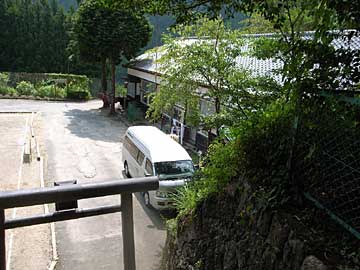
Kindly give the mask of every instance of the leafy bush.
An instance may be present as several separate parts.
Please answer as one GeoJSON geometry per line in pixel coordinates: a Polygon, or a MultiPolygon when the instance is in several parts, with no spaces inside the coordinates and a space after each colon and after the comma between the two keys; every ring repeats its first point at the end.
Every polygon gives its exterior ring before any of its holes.
{"type": "Polygon", "coordinates": [[[115,89],[115,96],[125,97],[127,94],[127,89],[122,85],[116,84],[115,89]]]}
{"type": "Polygon", "coordinates": [[[38,87],[36,92],[36,96],[43,97],[50,97],[52,90],[52,86],[50,85],[48,86],[42,86],[38,87]]]}
{"type": "Polygon", "coordinates": [[[8,86],[1,86],[0,84],[0,95],[6,95],[15,96],[17,95],[17,91],[13,88],[8,86]]]}
{"type": "Polygon", "coordinates": [[[58,87],[55,85],[44,85],[37,88],[36,95],[40,97],[44,97],[59,98],[65,98],[66,94],[65,89],[58,87]]]}
{"type": "Polygon", "coordinates": [[[174,199],[180,216],[184,215],[196,207],[197,204],[209,196],[210,194],[219,192],[224,188],[226,184],[238,174],[238,154],[236,151],[236,142],[232,141],[225,145],[220,140],[210,145],[205,162],[205,166],[198,172],[190,183],[179,190],[174,199]]]}
{"type": "Polygon", "coordinates": [[[197,204],[205,199],[212,194],[222,192],[229,182],[233,181],[237,181],[237,177],[244,177],[252,183],[262,188],[277,200],[283,203],[286,199],[287,195],[284,191],[287,183],[286,174],[286,167],[289,150],[289,142],[292,119],[293,119],[293,106],[276,102],[268,107],[264,112],[255,112],[250,116],[248,120],[237,123],[237,126],[232,128],[232,137],[237,138],[225,144],[221,140],[221,139],[210,145],[204,166],[192,182],[180,190],[175,196],[176,206],[179,212],[179,216],[186,214],[196,207],[197,204]]]}
{"type": "Polygon", "coordinates": [[[36,94],[36,90],[33,84],[29,82],[23,81],[22,81],[16,86],[16,90],[19,95],[23,95],[27,96],[34,95],[36,94]]]}
{"type": "Polygon", "coordinates": [[[8,74],[4,73],[0,73],[0,87],[6,87],[8,84],[9,78],[8,74]]]}
{"type": "Polygon", "coordinates": [[[72,81],[66,85],[65,89],[66,93],[66,97],[70,99],[87,100],[91,98],[91,93],[90,93],[88,81],[83,81],[79,82],[75,81],[72,81]]]}
{"type": "Polygon", "coordinates": [[[8,86],[9,77],[7,73],[0,73],[0,95],[16,95],[16,90],[8,86]]]}

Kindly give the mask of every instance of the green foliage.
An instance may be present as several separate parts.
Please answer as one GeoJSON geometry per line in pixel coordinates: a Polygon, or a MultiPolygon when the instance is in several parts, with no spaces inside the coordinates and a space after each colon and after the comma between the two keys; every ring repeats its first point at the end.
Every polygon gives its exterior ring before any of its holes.
{"type": "Polygon", "coordinates": [[[127,93],[127,89],[122,85],[118,84],[116,84],[115,92],[115,96],[126,97],[127,93]]]}
{"type": "Polygon", "coordinates": [[[176,235],[177,223],[177,219],[170,219],[166,220],[166,225],[167,231],[171,233],[171,234],[175,236],[176,235]]]}
{"type": "Polygon", "coordinates": [[[274,30],[273,25],[259,14],[256,14],[256,13],[251,15],[251,17],[247,18],[240,22],[241,27],[241,31],[245,34],[251,34],[268,33],[272,33],[274,30]]]}
{"type": "Polygon", "coordinates": [[[0,64],[1,70],[36,72],[56,72],[65,71],[67,66],[66,48],[68,39],[66,28],[66,24],[67,16],[63,9],[54,2],[38,0],[32,1],[1,1],[0,15],[1,21],[1,29],[0,43],[1,47],[0,60],[0,64]]]}
{"type": "Polygon", "coordinates": [[[36,96],[42,97],[59,98],[65,98],[66,96],[66,92],[64,88],[59,87],[55,85],[41,85],[43,86],[39,86],[36,90],[36,96]]]}
{"type": "Polygon", "coordinates": [[[33,96],[37,93],[36,92],[34,85],[31,83],[26,81],[22,81],[16,85],[16,90],[19,96],[20,95],[29,96],[33,96]]]}
{"type": "Polygon", "coordinates": [[[59,84],[63,85],[72,82],[88,84],[90,80],[86,77],[88,76],[71,74],[48,73],[47,73],[9,73],[9,79],[8,83],[11,85],[15,85],[22,81],[26,81],[30,82],[35,85],[40,85],[59,84]]]}
{"type": "Polygon", "coordinates": [[[233,119],[246,118],[247,113],[255,109],[259,109],[276,95],[278,86],[269,78],[255,77],[249,72],[238,67],[236,58],[243,54],[241,49],[245,42],[240,36],[238,31],[228,29],[221,20],[212,21],[205,18],[192,25],[181,25],[176,28],[172,36],[165,36],[165,47],[160,61],[162,72],[167,75],[162,79],[160,91],[154,94],[153,101],[148,112],[148,116],[155,119],[160,117],[162,113],[170,111],[176,103],[188,109],[186,116],[187,123],[195,125],[201,122],[208,126],[217,128],[232,121],[233,119]],[[215,110],[215,115],[200,117],[199,98],[209,99],[214,102],[215,110]],[[204,89],[204,85],[207,89],[199,93],[199,87],[204,89]]]}
{"type": "MultiPolygon", "coordinates": [[[[88,62],[102,62],[103,66],[103,70],[102,74],[103,82],[105,81],[105,64],[108,59],[111,64],[111,71],[113,86],[113,95],[115,95],[115,65],[120,63],[124,58],[131,59],[140,49],[146,45],[150,37],[150,26],[143,13],[139,13],[132,9],[127,9],[120,5],[115,5],[109,1],[91,0],[82,2],[76,15],[73,32],[74,34],[74,47],[78,49],[81,58],[88,62]]],[[[113,102],[111,105],[111,111],[114,112],[115,107],[113,102]]]]}
{"type": "Polygon", "coordinates": [[[9,81],[9,75],[6,73],[0,73],[0,86],[7,86],[7,85],[9,81]]]}
{"type": "Polygon", "coordinates": [[[221,142],[218,142],[211,144],[205,161],[206,165],[194,178],[192,182],[189,183],[178,191],[174,198],[179,215],[182,216],[188,213],[196,207],[198,203],[205,199],[211,194],[217,193],[222,191],[226,185],[228,183],[239,173],[238,166],[238,156],[235,147],[235,140],[225,145],[221,142]]]}
{"type": "Polygon", "coordinates": [[[232,137],[237,138],[225,144],[220,140],[210,145],[205,161],[205,165],[193,181],[179,191],[175,199],[177,208],[179,212],[179,217],[191,212],[202,201],[212,194],[216,193],[223,192],[225,187],[231,182],[236,182],[239,176],[249,180],[251,184],[256,185],[258,190],[263,192],[259,192],[258,196],[262,196],[262,201],[274,207],[286,203],[289,197],[287,185],[287,170],[286,166],[288,158],[290,131],[291,123],[294,110],[294,106],[280,101],[276,101],[271,104],[263,111],[255,112],[249,115],[248,121],[240,121],[237,126],[231,129],[232,137]]]}
{"type": "Polygon", "coordinates": [[[91,98],[91,95],[88,84],[88,81],[76,82],[77,81],[72,81],[68,83],[65,88],[66,93],[66,97],[70,99],[83,100],[87,100],[91,98]]]}
{"type": "Polygon", "coordinates": [[[8,86],[0,86],[0,95],[4,95],[15,96],[17,95],[17,91],[13,88],[8,86]]]}

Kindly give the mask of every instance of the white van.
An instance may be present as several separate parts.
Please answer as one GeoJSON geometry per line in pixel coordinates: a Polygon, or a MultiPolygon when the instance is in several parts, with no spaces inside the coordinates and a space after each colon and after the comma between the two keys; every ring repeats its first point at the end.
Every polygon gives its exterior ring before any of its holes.
{"type": "Polygon", "coordinates": [[[122,157],[124,165],[124,170],[127,177],[141,177],[158,175],[160,179],[159,189],[156,191],[151,191],[143,193],[145,205],[152,206],[157,209],[161,209],[172,208],[174,203],[171,194],[175,191],[176,187],[182,186],[194,175],[194,166],[191,157],[181,145],[157,128],[152,126],[133,126],[128,128],[124,137],[122,151],[122,157]]]}

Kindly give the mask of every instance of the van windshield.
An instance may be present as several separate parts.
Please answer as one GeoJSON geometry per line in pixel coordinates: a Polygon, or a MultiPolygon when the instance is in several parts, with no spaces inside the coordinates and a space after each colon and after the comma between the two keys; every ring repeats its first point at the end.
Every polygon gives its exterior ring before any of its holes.
{"type": "Polygon", "coordinates": [[[193,175],[194,173],[194,168],[193,164],[191,160],[183,160],[185,161],[180,161],[160,162],[154,163],[155,170],[156,174],[166,179],[170,179],[173,178],[175,179],[181,177],[189,177],[193,175]]]}

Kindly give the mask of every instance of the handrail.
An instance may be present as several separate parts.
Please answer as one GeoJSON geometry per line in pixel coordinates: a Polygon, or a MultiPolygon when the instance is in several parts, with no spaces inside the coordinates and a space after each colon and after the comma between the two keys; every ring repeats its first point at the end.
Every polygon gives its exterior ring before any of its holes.
{"type": "Polygon", "coordinates": [[[139,192],[158,189],[159,185],[158,177],[146,177],[142,178],[139,178],[119,180],[114,181],[81,183],[74,185],[67,185],[51,187],[28,189],[9,191],[0,192],[0,209],[4,209],[36,205],[50,203],[70,201],[89,198],[99,197],[124,193],[128,193],[139,192]]]}
{"type": "Polygon", "coordinates": [[[159,177],[145,177],[143,178],[124,179],[112,181],[96,182],[40,188],[6,191],[0,192],[0,270],[6,270],[6,254],[5,231],[7,229],[60,221],[118,212],[122,211],[122,228],[123,242],[124,270],[136,270],[135,259],[134,232],[133,221],[133,212],[132,193],[159,189],[159,177]],[[5,219],[5,209],[12,208],[39,205],[50,203],[59,203],[75,201],[82,199],[92,198],[112,195],[121,194],[121,205],[117,205],[97,207],[89,209],[76,209],[46,214],[30,217],[20,218],[9,220],[5,219]]]}

